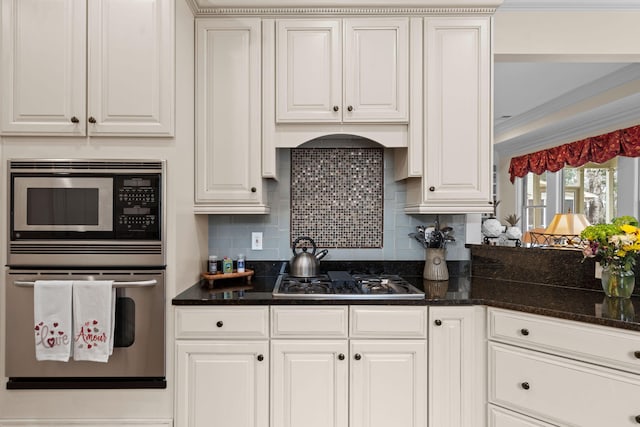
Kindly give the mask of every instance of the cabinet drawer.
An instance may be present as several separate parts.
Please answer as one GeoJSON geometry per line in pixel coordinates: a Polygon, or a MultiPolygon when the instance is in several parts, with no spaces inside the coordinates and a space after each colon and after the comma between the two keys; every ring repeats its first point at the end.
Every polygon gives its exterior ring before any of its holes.
{"type": "Polygon", "coordinates": [[[489,309],[489,339],[554,353],[595,363],[605,366],[640,373],[640,333],[613,328],[539,316],[498,309],[489,309]]]}
{"type": "Polygon", "coordinates": [[[272,337],[305,338],[328,338],[347,337],[348,310],[346,306],[321,307],[319,306],[272,306],[271,311],[272,324],[271,331],[272,337]]]}
{"type": "Polygon", "coordinates": [[[554,427],[553,425],[545,423],[545,422],[532,418],[498,407],[489,404],[489,427],[554,427]]]}
{"type": "Polygon", "coordinates": [[[232,339],[261,338],[268,339],[268,307],[218,307],[214,308],[206,307],[176,307],[175,318],[176,338],[227,338],[232,339]]]}
{"type": "Polygon", "coordinates": [[[640,376],[541,353],[495,343],[490,343],[489,348],[489,399],[491,403],[555,424],[580,427],[625,426],[637,426],[636,416],[640,416],[640,406],[637,401],[640,394],[640,376]]]}
{"type": "Polygon", "coordinates": [[[400,306],[390,307],[358,306],[350,306],[350,336],[356,338],[426,338],[427,334],[426,330],[427,324],[427,307],[400,306]]]}

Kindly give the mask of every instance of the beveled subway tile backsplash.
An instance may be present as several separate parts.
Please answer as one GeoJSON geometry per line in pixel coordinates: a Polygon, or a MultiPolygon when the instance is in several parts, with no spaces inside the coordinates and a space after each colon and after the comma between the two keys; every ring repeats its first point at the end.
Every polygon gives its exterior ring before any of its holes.
{"type": "Polygon", "coordinates": [[[291,222],[290,233],[292,241],[299,236],[310,236],[321,248],[381,248],[383,244],[384,158],[382,148],[310,148],[310,149],[291,149],[291,222]]]}

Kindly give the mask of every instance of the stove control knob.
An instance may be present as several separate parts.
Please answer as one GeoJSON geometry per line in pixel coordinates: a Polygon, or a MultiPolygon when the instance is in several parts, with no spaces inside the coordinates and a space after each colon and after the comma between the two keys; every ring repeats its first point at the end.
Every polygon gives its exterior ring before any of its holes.
{"type": "Polygon", "coordinates": [[[356,353],[354,356],[355,360],[361,360],[362,356],[360,354],[356,353]]]}
{"type": "Polygon", "coordinates": [[[339,355],[338,353],[338,358],[339,360],[343,360],[345,359],[345,355],[341,353],[339,355]]]}

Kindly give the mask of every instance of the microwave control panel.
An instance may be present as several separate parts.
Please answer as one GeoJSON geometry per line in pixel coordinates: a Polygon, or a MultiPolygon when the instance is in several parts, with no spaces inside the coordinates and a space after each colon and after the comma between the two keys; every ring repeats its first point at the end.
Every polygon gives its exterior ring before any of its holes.
{"type": "Polygon", "coordinates": [[[116,238],[125,239],[141,239],[156,240],[160,238],[160,202],[161,198],[160,175],[118,175],[115,180],[114,196],[115,200],[114,207],[114,221],[116,238]]]}

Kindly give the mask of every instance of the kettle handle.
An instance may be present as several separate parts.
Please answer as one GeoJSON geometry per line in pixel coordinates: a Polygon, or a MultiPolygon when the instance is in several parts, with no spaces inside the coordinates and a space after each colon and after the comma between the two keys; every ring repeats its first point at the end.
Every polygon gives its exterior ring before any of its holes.
{"type": "Polygon", "coordinates": [[[305,236],[301,236],[294,240],[292,247],[293,255],[295,256],[297,255],[296,250],[296,246],[299,241],[304,240],[311,242],[313,250],[310,255],[315,255],[317,248],[316,244],[312,238],[305,236]]]}

